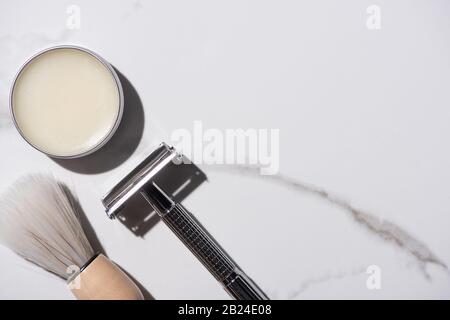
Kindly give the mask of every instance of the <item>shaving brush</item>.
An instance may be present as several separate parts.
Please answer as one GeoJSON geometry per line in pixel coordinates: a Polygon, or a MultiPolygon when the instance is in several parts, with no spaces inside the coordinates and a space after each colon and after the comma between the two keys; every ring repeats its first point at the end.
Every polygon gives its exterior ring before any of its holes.
{"type": "Polygon", "coordinates": [[[52,177],[44,175],[30,175],[20,179],[4,194],[0,198],[0,241],[23,258],[41,267],[51,273],[67,281],[68,286],[77,299],[104,300],[108,299],[121,300],[138,300],[143,299],[143,295],[133,281],[116,265],[103,254],[96,254],[82,226],[80,219],[81,212],[71,196],[66,186],[52,177]]]}

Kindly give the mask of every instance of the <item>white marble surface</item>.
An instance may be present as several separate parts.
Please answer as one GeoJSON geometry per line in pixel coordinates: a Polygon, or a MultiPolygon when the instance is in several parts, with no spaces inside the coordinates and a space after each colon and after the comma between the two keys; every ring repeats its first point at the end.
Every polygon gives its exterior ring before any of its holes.
{"type": "MultiPolygon", "coordinates": [[[[450,263],[450,153],[449,148],[450,126],[450,4],[446,1],[376,1],[382,11],[381,29],[376,31],[366,29],[366,9],[373,1],[180,1],[8,1],[0,1],[0,141],[1,151],[0,188],[4,189],[20,175],[30,172],[51,172],[71,184],[108,254],[131,274],[157,299],[219,299],[228,297],[206,271],[163,224],[159,223],[142,238],[136,237],[120,223],[106,219],[99,198],[121,172],[177,128],[191,129],[195,119],[210,128],[280,128],[280,175],[261,178],[254,170],[232,167],[202,167],[209,179],[184,202],[239,263],[273,299],[348,298],[450,298],[450,279],[447,267],[450,263]],[[8,93],[14,74],[25,59],[37,51],[54,44],[78,44],[98,52],[126,76],[138,92],[145,111],[145,127],[142,140],[132,156],[118,168],[101,174],[82,174],[66,169],[27,145],[13,127],[8,112],[8,93]],[[66,8],[73,3],[81,8],[81,29],[66,29],[66,8]],[[368,290],[366,268],[377,264],[382,272],[381,290],[368,290]]],[[[0,248],[0,299],[73,299],[63,282],[17,258],[6,249],[0,248]]]]}

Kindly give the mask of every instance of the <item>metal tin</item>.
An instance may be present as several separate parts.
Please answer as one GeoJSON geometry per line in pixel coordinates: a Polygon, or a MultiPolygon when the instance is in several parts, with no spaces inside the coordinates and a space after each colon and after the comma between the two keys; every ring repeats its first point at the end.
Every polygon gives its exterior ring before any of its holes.
{"type": "Polygon", "coordinates": [[[61,45],[55,46],[43,50],[35,54],[24,63],[20,68],[15,77],[10,90],[9,103],[10,113],[15,127],[24,140],[31,146],[37,150],[53,158],[66,159],[71,159],[86,156],[98,150],[108,142],[114,134],[120,123],[122,118],[124,106],[124,97],[122,85],[118,76],[113,67],[109,63],[96,53],[83,47],[72,45],[61,45]],[[117,87],[119,95],[119,111],[115,121],[114,125],[109,132],[103,139],[90,149],[79,154],[64,156],[51,154],[40,149],[29,141],[22,132],[15,118],[13,107],[13,96],[14,90],[18,77],[26,66],[36,58],[41,55],[52,50],[56,50],[59,49],[73,49],[82,51],[90,55],[95,58],[107,68],[113,77],[117,87]]]}

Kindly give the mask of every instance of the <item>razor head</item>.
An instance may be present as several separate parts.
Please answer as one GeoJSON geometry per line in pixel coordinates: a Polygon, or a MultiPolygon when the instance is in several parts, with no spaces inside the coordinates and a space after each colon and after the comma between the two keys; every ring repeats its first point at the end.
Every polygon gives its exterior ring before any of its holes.
{"type": "Polygon", "coordinates": [[[150,223],[150,218],[154,212],[150,205],[142,197],[141,192],[147,189],[147,187],[155,183],[168,195],[179,203],[202,183],[206,180],[206,175],[194,164],[189,161],[189,159],[165,143],[161,143],[161,145],[155,150],[123,179],[118,183],[103,197],[102,202],[109,218],[113,219],[119,217],[121,222],[128,228],[137,235],[141,236],[145,234],[150,223]]]}
{"type": "Polygon", "coordinates": [[[146,184],[155,176],[168,164],[176,159],[179,159],[180,155],[176,153],[175,149],[163,143],[154,151],[124,178],[103,197],[102,202],[109,218],[113,219],[128,200],[145,187],[146,184]]]}

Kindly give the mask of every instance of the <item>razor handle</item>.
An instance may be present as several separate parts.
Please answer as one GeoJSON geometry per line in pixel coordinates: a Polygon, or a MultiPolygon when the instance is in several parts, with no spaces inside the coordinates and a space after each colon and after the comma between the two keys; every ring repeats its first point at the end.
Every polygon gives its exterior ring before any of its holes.
{"type": "Polygon", "coordinates": [[[213,275],[223,286],[226,291],[234,298],[238,300],[268,300],[268,298],[256,284],[236,265],[231,258],[218,244],[199,222],[181,204],[174,204],[171,210],[160,216],[169,227],[213,275]]]}
{"type": "Polygon", "coordinates": [[[156,186],[156,188],[149,188],[141,193],[154,209],[164,222],[202,263],[210,272],[223,286],[230,296],[238,300],[270,300],[249,276],[248,277],[206,230],[194,216],[180,204],[175,202],[162,192],[160,188],[156,186]]]}

